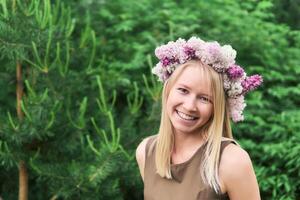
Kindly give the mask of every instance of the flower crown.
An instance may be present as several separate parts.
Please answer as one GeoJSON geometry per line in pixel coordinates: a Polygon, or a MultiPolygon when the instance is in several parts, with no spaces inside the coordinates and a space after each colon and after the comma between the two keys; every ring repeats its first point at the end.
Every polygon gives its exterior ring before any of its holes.
{"type": "Polygon", "coordinates": [[[158,76],[161,82],[165,82],[171,75],[177,67],[186,62],[193,59],[197,59],[213,68],[217,72],[221,74],[223,78],[223,82],[224,90],[226,94],[229,106],[229,110],[230,116],[234,122],[236,122],[244,120],[243,111],[246,106],[244,99],[245,94],[252,90],[256,89],[261,84],[263,80],[260,75],[247,76],[243,68],[235,63],[236,51],[229,45],[222,46],[217,42],[206,42],[196,37],[192,37],[187,41],[180,38],[175,41],[171,41],[164,45],[160,46],[155,49],[155,54],[159,61],[152,70],[152,73],[158,76]]]}

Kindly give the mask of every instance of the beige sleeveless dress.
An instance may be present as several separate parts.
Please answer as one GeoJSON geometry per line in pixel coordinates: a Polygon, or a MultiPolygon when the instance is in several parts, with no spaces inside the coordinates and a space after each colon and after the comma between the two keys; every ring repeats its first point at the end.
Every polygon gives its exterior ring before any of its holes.
{"type": "MultiPolygon", "coordinates": [[[[173,179],[162,178],[156,173],[155,160],[155,145],[151,152],[148,152],[150,145],[156,140],[156,135],[150,137],[146,144],[144,176],[144,200],[229,200],[227,193],[223,194],[218,194],[211,188],[205,185],[202,181],[200,173],[200,165],[203,154],[206,147],[206,143],[200,147],[192,157],[188,161],[178,164],[171,164],[171,171],[173,179]]],[[[223,138],[221,145],[221,156],[223,150],[228,144],[233,143],[237,144],[234,140],[227,138],[223,138]]]]}

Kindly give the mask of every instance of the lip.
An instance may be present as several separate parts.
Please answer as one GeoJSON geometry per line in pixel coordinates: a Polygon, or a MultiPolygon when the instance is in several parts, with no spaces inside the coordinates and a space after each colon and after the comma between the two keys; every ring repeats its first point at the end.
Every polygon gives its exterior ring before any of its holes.
{"type": "Polygon", "coordinates": [[[175,109],[176,112],[179,112],[194,118],[198,119],[199,117],[189,114],[186,113],[179,110],[175,109]]]}
{"type": "Polygon", "coordinates": [[[192,124],[196,122],[198,122],[196,121],[200,118],[192,115],[187,114],[176,109],[175,108],[175,112],[177,117],[180,121],[185,123],[192,124]],[[191,120],[185,119],[180,116],[178,112],[182,113],[195,118],[196,119],[191,120]]]}

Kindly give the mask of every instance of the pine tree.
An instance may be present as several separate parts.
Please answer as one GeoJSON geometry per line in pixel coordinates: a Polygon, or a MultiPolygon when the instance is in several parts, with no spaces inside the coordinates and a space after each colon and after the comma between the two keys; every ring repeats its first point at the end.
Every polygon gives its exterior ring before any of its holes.
{"type": "MultiPolygon", "coordinates": [[[[110,94],[101,79],[106,76],[99,67],[95,67],[96,45],[96,37],[95,32],[87,22],[83,30],[77,29],[75,20],[72,16],[71,8],[60,1],[40,0],[25,1],[19,0],[10,1],[1,0],[0,27],[0,51],[2,67],[1,76],[7,80],[1,82],[1,88],[6,88],[5,94],[6,98],[2,100],[0,132],[0,167],[7,172],[1,172],[1,191],[4,199],[15,199],[19,187],[19,200],[36,199],[121,199],[119,180],[116,176],[120,176],[122,164],[129,159],[134,159],[123,148],[120,143],[121,136],[120,129],[116,126],[114,114],[114,105],[116,101],[116,91],[110,94]],[[19,167],[19,184],[17,188],[17,176],[7,177],[5,173],[15,174],[19,167]],[[14,191],[8,194],[9,189],[14,191]]],[[[134,112],[141,103],[135,99],[131,105],[134,112]]],[[[133,101],[129,97],[128,102],[133,101]]]]}

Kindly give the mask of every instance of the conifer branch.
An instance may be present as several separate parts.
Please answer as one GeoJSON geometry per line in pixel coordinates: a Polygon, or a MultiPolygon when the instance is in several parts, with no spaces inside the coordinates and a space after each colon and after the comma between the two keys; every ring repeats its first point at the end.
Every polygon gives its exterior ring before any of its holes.
{"type": "Polygon", "coordinates": [[[52,41],[53,34],[53,30],[51,26],[50,28],[49,26],[48,37],[46,48],[46,52],[44,58],[44,62],[45,68],[50,67],[48,66],[49,60],[49,54],[52,41]]]}
{"type": "Polygon", "coordinates": [[[0,2],[2,9],[2,11],[1,16],[5,19],[7,19],[9,14],[8,15],[7,3],[6,5],[6,0],[1,0],[0,2]]]}
{"type": "Polygon", "coordinates": [[[94,144],[92,140],[91,140],[89,135],[86,136],[86,137],[88,144],[91,149],[96,155],[101,156],[101,154],[94,146],[94,144]]]}
{"type": "Polygon", "coordinates": [[[97,133],[101,138],[102,136],[104,140],[106,145],[109,146],[109,141],[105,131],[101,130],[100,129],[97,125],[94,118],[92,116],[91,120],[94,127],[97,133]]]}
{"type": "Polygon", "coordinates": [[[60,51],[60,44],[58,41],[56,44],[56,56],[54,60],[54,64],[57,64],[59,69],[59,72],[62,77],[66,77],[65,76],[68,70],[70,58],[70,45],[68,41],[66,41],[66,55],[65,62],[64,64],[61,60],[60,51]]]}
{"type": "Polygon", "coordinates": [[[15,160],[10,149],[9,148],[7,142],[3,141],[0,140],[0,153],[1,165],[6,164],[10,165],[8,166],[13,166],[13,165],[15,161],[15,160]]]}
{"type": "Polygon", "coordinates": [[[70,57],[70,45],[69,41],[66,41],[66,54],[65,62],[63,65],[64,72],[63,70],[65,76],[66,72],[67,73],[69,65],[70,57]]]}
{"type": "Polygon", "coordinates": [[[15,14],[16,10],[16,0],[12,0],[12,6],[13,14],[15,14]]]}
{"type": "Polygon", "coordinates": [[[65,19],[66,23],[65,37],[68,38],[70,37],[75,27],[75,21],[76,23],[75,19],[72,19],[71,16],[71,8],[69,7],[67,7],[66,18],[68,19],[65,19]]]}
{"type": "Polygon", "coordinates": [[[50,113],[50,119],[47,124],[45,130],[47,130],[52,127],[53,124],[55,120],[55,114],[52,110],[50,113]]]}
{"type": "Polygon", "coordinates": [[[32,122],[32,118],[30,114],[26,108],[23,101],[21,101],[21,107],[23,112],[29,121],[32,122]]]}
{"type": "Polygon", "coordinates": [[[129,161],[133,160],[135,157],[134,153],[133,155],[128,154],[128,152],[124,149],[122,145],[119,145],[119,148],[121,151],[129,161]]]}
{"type": "Polygon", "coordinates": [[[30,85],[28,80],[23,81],[25,82],[25,85],[29,95],[33,97],[34,98],[36,98],[36,94],[30,85]]]}
{"type": "Polygon", "coordinates": [[[34,64],[37,65],[40,69],[45,70],[43,68],[43,64],[39,55],[36,45],[34,41],[32,41],[32,46],[34,55],[38,63],[39,64],[34,64]]]}
{"type": "Polygon", "coordinates": [[[25,80],[26,91],[28,91],[27,93],[29,97],[33,98],[36,102],[37,104],[41,104],[43,102],[49,97],[48,95],[49,89],[47,88],[45,88],[44,92],[41,94],[43,95],[37,96],[36,92],[32,89],[32,88],[28,80],[25,80]]]}
{"type": "Polygon", "coordinates": [[[111,151],[113,151],[117,150],[118,146],[119,138],[120,132],[119,128],[115,129],[115,126],[112,114],[109,110],[108,115],[108,116],[110,124],[110,128],[112,139],[111,149],[110,147],[111,151]]]}
{"type": "Polygon", "coordinates": [[[139,95],[139,89],[136,82],[133,83],[134,87],[133,100],[131,100],[131,96],[133,95],[129,94],[127,96],[127,102],[129,109],[131,113],[132,114],[136,114],[140,109],[142,105],[143,101],[143,97],[139,95]]]}
{"type": "Polygon", "coordinates": [[[24,61],[28,63],[32,66],[38,69],[39,71],[44,72],[46,71],[38,65],[34,63],[26,58],[23,58],[24,61]]]}
{"type": "Polygon", "coordinates": [[[87,104],[87,97],[84,97],[81,103],[80,102],[79,114],[77,118],[77,123],[73,121],[71,116],[70,109],[67,109],[67,115],[71,123],[75,128],[79,129],[83,129],[85,126],[85,119],[84,117],[86,112],[87,104]]]}
{"type": "MultiPolygon", "coordinates": [[[[154,76],[150,76],[150,80],[149,82],[148,79],[144,73],[142,76],[144,81],[145,87],[146,85],[146,90],[151,97],[156,102],[159,100],[161,91],[162,89],[161,85],[154,79],[154,76]],[[151,81],[152,88],[149,84],[150,81],[151,81]]],[[[147,56],[148,65],[150,69],[150,73],[153,67],[153,63],[150,55],[147,56]]]]}
{"type": "Polygon", "coordinates": [[[51,8],[50,0],[44,0],[43,3],[43,11],[42,11],[38,8],[42,5],[40,5],[40,1],[35,1],[35,18],[39,25],[41,29],[45,29],[48,23],[50,22],[51,8]]]}
{"type": "Polygon", "coordinates": [[[111,152],[115,152],[119,148],[120,140],[120,136],[121,136],[120,132],[120,128],[116,128],[115,125],[113,117],[111,112],[109,111],[108,110],[107,117],[108,117],[110,130],[111,140],[109,141],[107,133],[105,130],[99,128],[95,122],[94,118],[91,118],[92,123],[95,128],[97,133],[101,136],[102,136],[105,142],[105,144],[110,151],[111,152]]]}
{"type": "Polygon", "coordinates": [[[23,13],[26,16],[30,16],[34,14],[35,10],[35,4],[36,2],[32,0],[31,2],[30,0],[30,3],[28,7],[24,5],[23,4],[23,0],[17,0],[17,5],[23,13]]]}
{"type": "Polygon", "coordinates": [[[92,30],[90,32],[92,43],[92,49],[90,59],[89,59],[87,71],[90,71],[92,67],[93,62],[95,57],[96,51],[96,39],[95,32],[96,31],[92,30]]]}
{"type": "Polygon", "coordinates": [[[84,48],[86,44],[86,43],[91,35],[91,30],[90,23],[89,14],[86,21],[86,25],[84,30],[80,36],[80,39],[79,48],[84,48]]]}
{"type": "Polygon", "coordinates": [[[17,127],[14,122],[10,113],[11,112],[7,112],[7,116],[8,116],[9,123],[14,130],[15,131],[19,130],[18,129],[18,125],[17,127]]]}
{"type": "Polygon", "coordinates": [[[100,94],[100,98],[96,100],[97,104],[98,104],[99,108],[103,113],[107,113],[107,108],[106,104],[103,90],[101,81],[96,80],[98,81],[99,90],[100,94]]]}
{"type": "Polygon", "coordinates": [[[99,99],[96,99],[96,101],[101,112],[102,112],[107,115],[110,110],[113,107],[116,99],[116,94],[115,90],[113,93],[113,97],[110,107],[110,109],[109,108],[107,104],[107,101],[105,93],[103,87],[101,79],[99,75],[96,76],[97,82],[97,83],[99,90],[99,99]]]}

